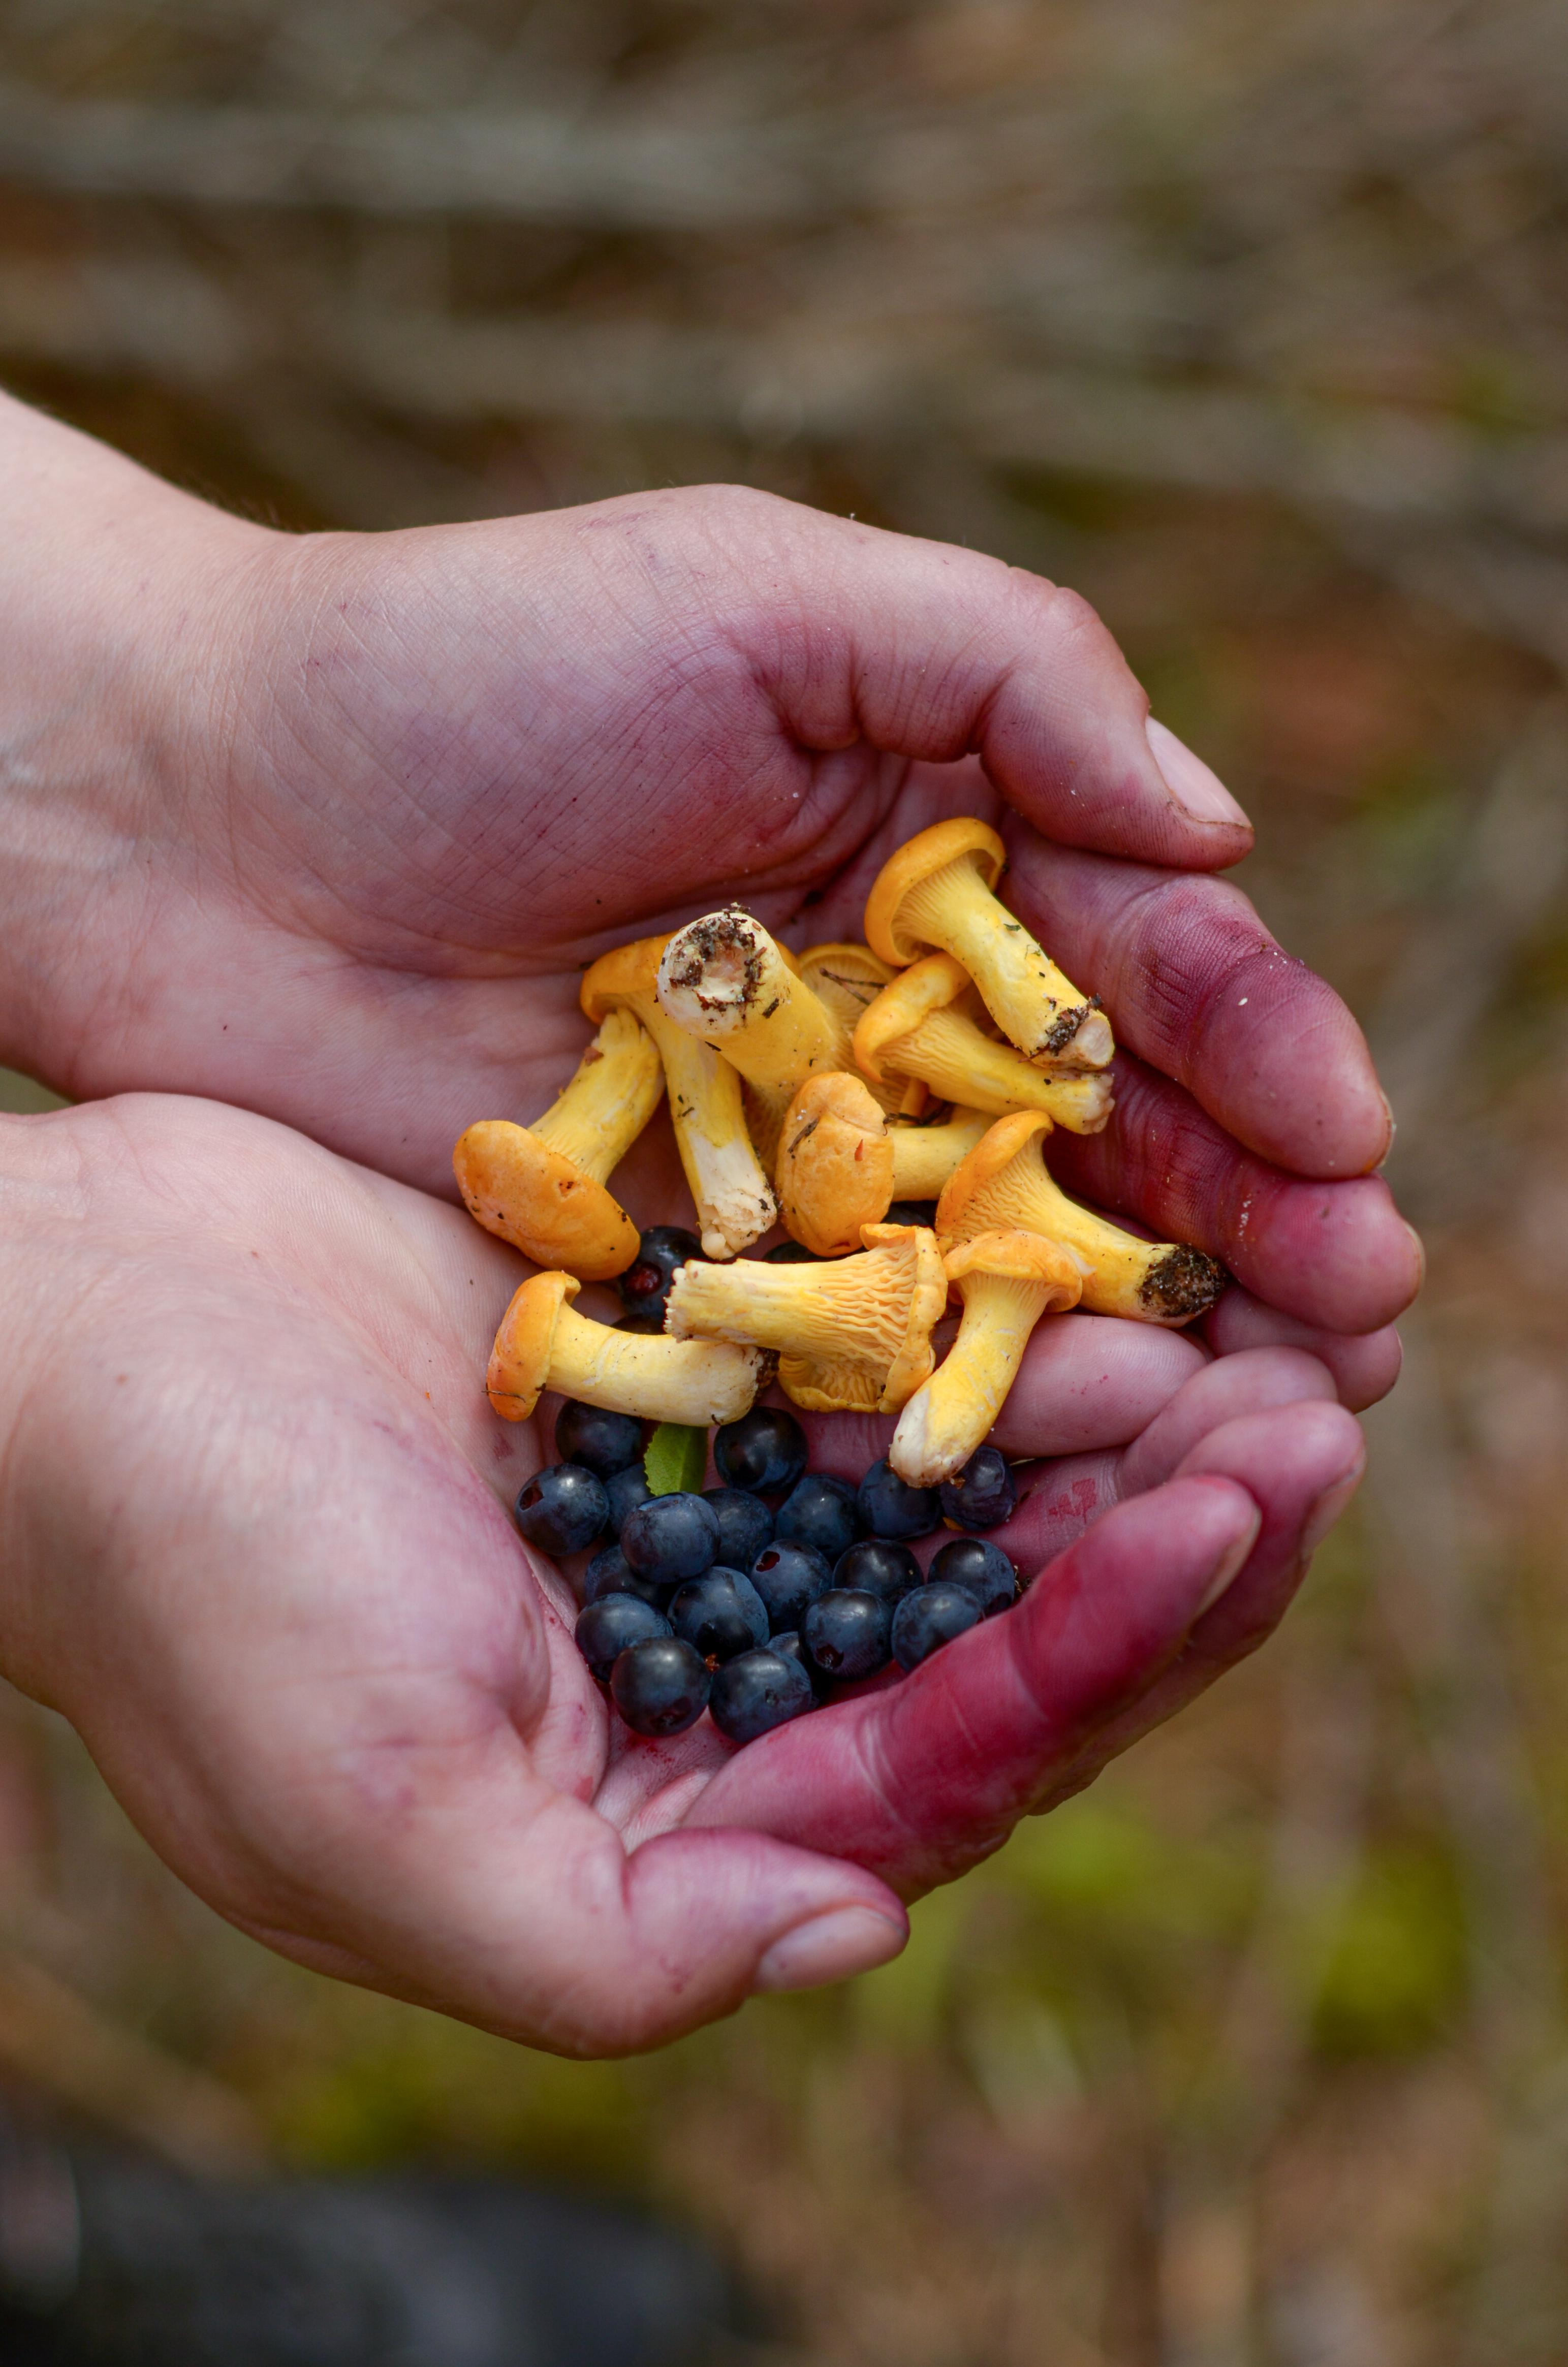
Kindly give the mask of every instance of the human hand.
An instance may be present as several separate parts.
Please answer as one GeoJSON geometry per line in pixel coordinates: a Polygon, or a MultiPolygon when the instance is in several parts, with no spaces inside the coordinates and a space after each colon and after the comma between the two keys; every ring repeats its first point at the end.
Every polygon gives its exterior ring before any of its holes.
{"type": "MultiPolygon", "coordinates": [[[[539,1115],[572,1070],[586,1033],[575,1003],[581,966],[609,945],[739,896],[791,942],[858,934],[865,891],[887,852],[942,812],[975,810],[1002,826],[1015,859],[1006,894],[1074,979],[1106,996],[1122,1046],[1110,1131],[1051,1151],[1068,1187],[1222,1259],[1256,1303],[1220,1315],[1210,1337],[1378,1333],[1418,1286],[1420,1251],[1374,1174],[1391,1129],[1358,1029],[1329,989],[1279,952],[1242,896],[1207,875],[1246,851],[1249,827],[1212,775],[1156,724],[1108,634],[1076,596],[971,552],[903,538],[733,488],[660,493],[540,516],[378,536],[281,537],[203,508],[82,440],[14,408],[0,416],[28,447],[10,498],[26,511],[0,561],[14,582],[7,695],[26,706],[32,779],[0,799],[13,961],[0,995],[11,1056],[78,1097],[143,1085],[216,1096],[271,1114],[387,1173],[449,1194],[451,1142],[475,1118],[539,1115]]],[[[615,1187],[641,1222],[683,1218],[685,1198],[660,1120],[615,1187]]]]}
{"type": "MultiPolygon", "coordinates": [[[[1007,1407],[1006,1451],[1072,1458],[1037,1466],[1006,1542],[1028,1571],[1098,1512],[1013,1613],[960,1638],[905,1682],[876,1684],[734,1754],[705,1722],[671,1744],[642,1742],[610,1718],[572,1642],[569,1590],[517,1537],[506,1503],[549,1448],[540,1425],[498,1422],[475,1378],[520,1261],[456,1212],[256,1117],[196,1101],[136,1097],[0,1126],[0,1293],[9,1329],[0,1387],[0,1644],[12,1680],[72,1719],[131,1816],[183,1878],[244,1930],[304,1963],[569,2054],[647,2047],[733,2008],[750,1991],[841,1977],[897,1952],[904,1900],[991,1851],[1020,1813],[1048,1804],[1261,1637],[1359,1471],[1360,1434],[1316,1359],[1274,1348],[1210,1362],[1191,1341],[1150,1328],[1074,1315],[1042,1329],[1007,1407]]],[[[890,1425],[816,1424],[819,1462],[858,1470],[890,1425]]]]}

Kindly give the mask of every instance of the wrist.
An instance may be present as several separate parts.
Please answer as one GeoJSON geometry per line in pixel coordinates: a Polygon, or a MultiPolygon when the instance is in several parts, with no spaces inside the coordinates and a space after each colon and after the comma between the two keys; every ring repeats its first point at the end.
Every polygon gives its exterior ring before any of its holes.
{"type": "Polygon", "coordinates": [[[122,1026],[125,991],[158,889],[156,845],[175,829],[187,843],[195,833],[190,809],[213,770],[209,755],[222,685],[228,624],[253,557],[276,538],[174,490],[106,447],[0,395],[0,1064],[22,1068],[69,1093],[96,1088],[85,1053],[95,1036],[122,1026]]]}

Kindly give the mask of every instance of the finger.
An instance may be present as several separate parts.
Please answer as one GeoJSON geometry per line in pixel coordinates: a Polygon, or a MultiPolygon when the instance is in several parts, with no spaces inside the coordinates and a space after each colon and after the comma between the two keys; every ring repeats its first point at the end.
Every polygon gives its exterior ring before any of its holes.
{"type": "MultiPolygon", "coordinates": [[[[1084,1787],[1112,1757],[1188,1704],[1223,1672],[1264,1643],[1286,1611],[1317,1546],[1349,1501],[1364,1470],[1365,1444],[1355,1419],[1336,1405],[1297,1405],[1233,1421],[1199,1443],[1184,1460],[1179,1478],[1218,1473],[1244,1487],[1262,1512],[1261,1527],[1244,1567],[1227,1593],[1195,1627],[1178,1661],[1165,1670],[1142,1698],[1105,1724],[1045,1806],[1084,1787]]],[[[1163,1489],[1139,1502],[1162,1501],[1163,1489]]]]}
{"type": "Polygon", "coordinates": [[[1383,1328],[1410,1303],[1421,1285],[1423,1263],[1420,1243],[1398,1213],[1383,1179],[1366,1175],[1339,1182],[1306,1182],[1282,1172],[1239,1148],[1185,1091],[1129,1055],[1116,1060],[1116,1116],[1107,1133],[1095,1138],[1051,1137],[1049,1163],[1066,1189],[1100,1206],[1142,1218],[1160,1236],[1200,1246],[1221,1260],[1256,1297],[1304,1323],[1334,1331],[1364,1333],[1383,1328]]]}
{"type": "Polygon", "coordinates": [[[1297,1348],[1261,1348],[1211,1363],[1192,1376],[1123,1454],[1119,1478],[1121,1496],[1138,1494],[1171,1478],[1199,1441],[1235,1419],[1311,1400],[1333,1401],[1335,1394],[1332,1375],[1319,1360],[1297,1348]]]}
{"type": "Polygon", "coordinates": [[[1398,1377],[1403,1354],[1399,1334],[1392,1326],[1357,1337],[1312,1328],[1262,1304],[1239,1285],[1232,1285],[1210,1312],[1202,1328],[1209,1343],[1221,1358],[1271,1344],[1296,1346],[1321,1361],[1334,1376],[1340,1402],[1354,1413],[1363,1410],[1390,1393],[1398,1377]]]}
{"type": "Polygon", "coordinates": [[[1122,1508],[1051,1567],[1015,1611],[967,1632],[889,1691],[835,1706],[789,1726],[738,1756],[701,1798],[696,1818],[754,1826],[874,1869],[903,1895],[915,1895],[989,1853],[1103,1724],[1139,1697],[1179,1652],[1193,1624],[1242,1565],[1258,1531],[1259,1512],[1247,1489],[1226,1478],[1185,1478],[1122,1508]]]}
{"type": "Polygon", "coordinates": [[[1138,1437],[1160,1411],[1205,1365],[1204,1349],[1193,1338],[1160,1327],[1075,1312],[1048,1319],[1038,1325],[989,1441],[1010,1457],[1059,1456],[1120,1444],[1138,1437]]]}
{"type": "Polygon", "coordinates": [[[1312,1178],[1368,1172],[1388,1153],[1392,1120],[1359,1025],[1331,987],[1279,947],[1240,889],[1229,884],[1047,846],[1032,830],[1013,830],[1007,899],[1070,976],[1105,999],[1120,1041],[1182,1085],[1237,1140],[1281,1168],[1312,1178]]]}

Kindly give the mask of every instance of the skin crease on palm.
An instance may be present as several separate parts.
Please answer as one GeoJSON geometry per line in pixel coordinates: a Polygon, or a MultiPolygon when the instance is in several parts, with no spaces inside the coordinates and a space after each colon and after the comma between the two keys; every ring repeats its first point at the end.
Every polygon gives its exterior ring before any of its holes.
{"type": "MultiPolygon", "coordinates": [[[[1249,844],[1210,775],[1146,722],[1142,695],[1084,604],[984,560],[726,491],[657,495],[544,517],[403,535],[295,540],[220,516],[29,413],[4,410],[8,519],[0,589],[13,657],[0,697],[1,1049],[67,1093],[131,1098],[0,1127],[4,1300],[17,1345],[0,1394],[0,1550],[7,1671],[77,1723],[109,1782],[169,1863],[235,1921],[303,1960],[571,2053],[649,2045],[733,2007],[752,1989],[838,1976],[897,1949],[905,1900],[970,1864],[1263,1638],[1361,1467],[1354,1419],[1398,1369],[1390,1323],[1418,1285],[1419,1254],[1376,1175],[1389,1122],[1353,1021],[1210,872],[1249,844]],[[579,968],[606,946],[738,896],[793,943],[857,933],[867,886],[889,849],[942,811],[982,811],[1009,835],[1009,897],[1066,967],[1107,992],[1121,1043],[1119,1119],[1097,1143],[1051,1145],[1063,1181],[1153,1231],[1201,1241],[1240,1281],[1196,1340],[1078,1315],[1041,1327],[997,1434],[1009,1454],[1040,1459],[1006,1543],[1038,1580],[1025,1603],[927,1663],[734,1754],[707,1727],[659,1747],[613,1727],[572,1645],[563,1581],[521,1545],[506,1507],[551,1445],[545,1428],[499,1424],[478,1387],[491,1331],[523,1263],[414,1184],[450,1194],[449,1143],[472,1118],[542,1110],[580,1052],[579,968]],[[1160,768],[1218,811],[1189,819],[1160,768]]],[[[620,1169],[616,1189],[642,1223],[687,1213],[662,1122],[620,1169]]],[[[814,1423],[822,1467],[863,1469],[890,1427],[814,1423]]]]}

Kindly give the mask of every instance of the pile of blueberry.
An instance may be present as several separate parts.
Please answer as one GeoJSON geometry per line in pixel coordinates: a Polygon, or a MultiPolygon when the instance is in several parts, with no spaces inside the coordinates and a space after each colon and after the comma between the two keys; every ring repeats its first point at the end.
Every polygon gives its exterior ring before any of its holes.
{"type": "Polygon", "coordinates": [[[517,1523],[528,1542],[557,1557],[600,1545],[587,1569],[575,1640],[628,1726],[645,1737],[680,1734],[709,1709],[722,1734],[742,1744],[812,1708],[832,1685],[871,1677],[893,1660],[911,1670],[940,1646],[1015,1601],[1017,1572],[1003,1550],[976,1535],[956,1535],[937,1552],[925,1580],[909,1543],[947,1523],[971,1533],[1001,1524],[1017,1501],[1009,1467],[996,1449],[983,1448],[941,1489],[913,1489],[879,1461],[855,1488],[833,1475],[808,1473],[805,1433],[787,1410],[761,1407],[713,1434],[713,1459],[723,1486],[702,1492],[651,1493],[642,1463],[644,1426],[632,1417],[568,1402],[556,1421],[557,1463],[538,1473],[518,1496],[517,1523]]]}

